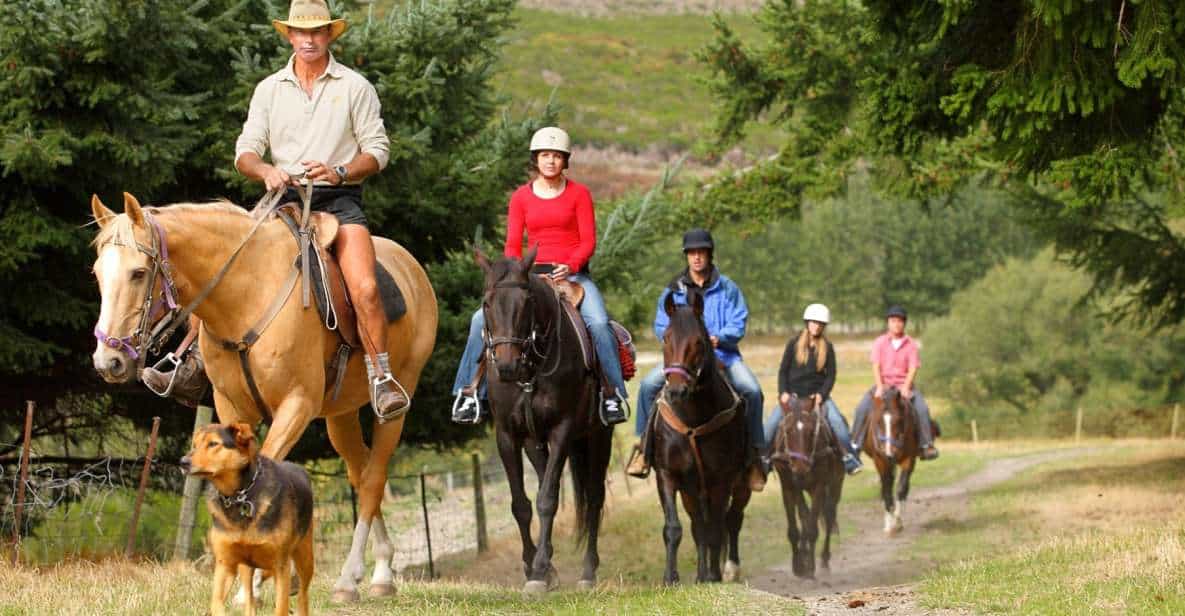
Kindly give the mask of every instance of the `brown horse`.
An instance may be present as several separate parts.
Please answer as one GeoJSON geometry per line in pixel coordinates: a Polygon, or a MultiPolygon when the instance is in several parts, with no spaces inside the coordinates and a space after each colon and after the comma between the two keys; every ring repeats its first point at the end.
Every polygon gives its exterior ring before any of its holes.
{"type": "Polygon", "coordinates": [[[888,536],[903,530],[902,516],[909,491],[911,476],[920,453],[920,449],[917,437],[917,421],[911,404],[895,386],[884,390],[882,398],[873,397],[873,408],[865,420],[866,425],[858,428],[863,435],[863,450],[872,457],[881,479],[881,493],[885,509],[884,531],[888,536]],[[897,466],[901,469],[900,479],[895,495],[893,490],[897,466]]]}
{"type": "Polygon", "coordinates": [[[474,257],[486,276],[483,305],[488,372],[487,388],[496,432],[496,440],[512,494],[511,508],[520,532],[527,593],[541,593],[554,588],[558,577],[552,565],[552,531],[559,503],[560,476],[567,461],[573,481],[578,540],[586,542],[582,574],[577,585],[582,589],[594,588],[599,560],[597,544],[605,493],[605,480],[612,449],[612,429],[602,424],[596,411],[598,383],[596,361],[589,366],[582,355],[576,326],[558,292],[540,276],[531,273],[537,251],[531,248],[521,261],[506,258],[492,263],[479,250],[474,257]],[[522,456],[524,449],[539,479],[536,505],[540,519],[538,547],[531,537],[531,504],[524,489],[522,456]]]}
{"type": "Polygon", "coordinates": [[[776,432],[771,449],[771,460],[778,472],[782,487],[783,502],[788,522],[788,538],[792,548],[792,569],[797,577],[815,578],[815,551],[821,513],[825,536],[821,556],[821,565],[824,570],[829,570],[831,534],[838,531],[837,509],[841,496],[845,475],[838,444],[824,416],[825,409],[815,407],[814,397],[803,399],[792,395],[789,402],[783,405],[784,414],[776,432]]]}
{"type": "MultiPolygon", "coordinates": [[[[332,376],[326,368],[338,347],[337,334],[324,328],[316,309],[307,309],[286,284],[299,250],[287,226],[277,219],[263,222],[244,244],[256,222],[246,210],[226,202],[142,208],[135,198],[125,192],[124,214],[116,215],[94,196],[91,209],[101,229],[95,241],[98,255],[94,268],[103,300],[96,330],[100,340],[92,360],[106,381],[119,384],[135,378],[147,349],[161,343],[148,334],[157,318],[157,298],[168,296],[168,303],[190,304],[227,263],[229,267],[193,312],[204,322],[199,341],[213,389],[219,422],[259,424],[268,410],[258,408],[246,380],[238,352],[213,343],[211,334],[240,337],[274,306],[279,310],[252,346],[247,360],[264,402],[274,414],[261,450],[262,455],[282,460],[314,418],[325,417],[332,445],[347,463],[349,479],[359,494],[358,520],[349,554],[334,588],[334,600],[357,600],[356,584],[364,576],[366,542],[373,529],[375,567],[371,582],[372,595],[391,594],[394,590],[390,561],[394,551],[380,512],[389,460],[400,440],[404,417],[376,424],[370,448],[364,443],[358,409],[370,400],[361,352],[352,355],[338,399],[331,399],[332,376]]],[[[411,395],[434,344],[437,321],[437,299],[423,269],[405,249],[390,240],[375,237],[376,258],[392,274],[404,295],[409,311],[389,326],[390,364],[394,375],[411,395]]]]}
{"type": "Polygon", "coordinates": [[[656,402],[655,416],[651,419],[653,460],[660,500],[665,516],[663,535],[667,556],[663,582],[670,584],[678,583],[677,552],[682,535],[675,496],[680,493],[684,508],[690,518],[697,551],[697,582],[715,582],[739,577],[740,562],[738,541],[745,508],[752,494],[744,472],[748,444],[743,400],[726,380],[718,364],[703,319],[703,297],[697,293],[689,293],[689,305],[677,306],[669,293],[663,307],[671,321],[663,337],[665,385],[656,402]],[[726,531],[728,542],[727,562],[723,575],[720,562],[726,531]]]}

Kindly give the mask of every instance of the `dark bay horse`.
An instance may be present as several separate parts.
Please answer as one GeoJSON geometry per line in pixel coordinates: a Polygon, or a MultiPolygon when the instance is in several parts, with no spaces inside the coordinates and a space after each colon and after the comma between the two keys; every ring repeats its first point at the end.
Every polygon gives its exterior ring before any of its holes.
{"type": "Polygon", "coordinates": [[[815,550],[821,514],[825,535],[821,556],[822,569],[829,570],[831,534],[838,531],[837,510],[841,496],[845,474],[838,443],[824,417],[825,409],[816,408],[813,397],[804,399],[792,395],[789,402],[783,405],[784,414],[771,446],[771,460],[779,475],[788,525],[788,538],[792,548],[792,566],[795,576],[813,578],[815,570],[815,550]]]}
{"type": "Polygon", "coordinates": [[[866,425],[859,428],[863,434],[862,445],[864,451],[872,457],[881,479],[881,491],[885,509],[884,531],[888,536],[903,530],[902,516],[909,491],[911,476],[920,453],[920,449],[917,437],[917,421],[911,404],[896,387],[889,387],[883,393],[882,398],[873,397],[873,410],[867,415],[866,425]],[[896,493],[893,491],[896,471],[899,466],[901,471],[896,493]]]}
{"type": "Polygon", "coordinates": [[[664,308],[671,320],[663,338],[665,385],[656,402],[656,417],[652,419],[653,437],[653,466],[665,519],[663,536],[667,554],[664,583],[678,583],[677,551],[682,535],[675,496],[678,491],[691,522],[698,560],[697,582],[717,582],[723,580],[720,561],[726,530],[728,541],[728,561],[724,570],[730,580],[739,576],[738,540],[745,508],[752,494],[745,476],[745,453],[748,446],[743,400],[728,383],[719,367],[703,319],[703,297],[696,293],[689,293],[689,305],[677,306],[668,294],[664,308]]]}
{"type": "Polygon", "coordinates": [[[586,541],[584,567],[577,588],[586,589],[595,587],[598,562],[597,541],[605,492],[605,480],[612,449],[612,430],[601,423],[596,412],[598,374],[584,362],[574,323],[566,316],[561,297],[542,277],[530,274],[537,251],[531,248],[521,261],[505,258],[492,263],[478,250],[475,259],[486,275],[483,305],[489,372],[487,384],[499,451],[512,493],[512,511],[518,526],[523,547],[522,554],[527,580],[524,590],[530,593],[545,592],[556,585],[558,577],[551,563],[553,526],[558,507],[561,472],[569,459],[577,520],[577,540],[586,541]],[[539,478],[537,505],[540,522],[538,547],[531,538],[531,503],[524,490],[522,457],[524,450],[539,478]]]}

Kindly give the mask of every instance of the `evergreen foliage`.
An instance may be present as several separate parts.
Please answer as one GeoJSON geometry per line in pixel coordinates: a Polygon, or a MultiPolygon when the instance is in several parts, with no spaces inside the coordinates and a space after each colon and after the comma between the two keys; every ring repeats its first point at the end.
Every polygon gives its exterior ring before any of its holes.
{"type": "Polygon", "coordinates": [[[844,177],[867,167],[883,191],[916,199],[946,193],[974,179],[1004,184],[1017,193],[1018,213],[1044,231],[1074,262],[1093,271],[1095,296],[1120,287],[1134,300],[1111,309],[1165,326],[1185,319],[1185,237],[1174,221],[1185,215],[1185,172],[1177,152],[1185,126],[1185,4],[1172,0],[1093,2],[1058,0],[965,0],[942,2],[878,0],[856,3],[839,0],[777,0],[768,3],[757,18],[769,41],[747,46],[723,21],[717,20],[718,37],[700,55],[714,70],[713,90],[720,103],[717,130],[722,145],[739,139],[752,122],[765,119],[791,132],[778,158],[734,185],[715,186],[708,202],[723,205],[717,216],[743,217],[753,211],[769,216],[797,210],[803,198],[841,191],[844,177]]]}
{"type": "MultiPolygon", "coordinates": [[[[157,413],[166,419],[165,433],[187,433],[192,420],[171,403],[158,400],[136,385],[114,390],[97,379],[90,364],[98,294],[89,272],[93,229],[86,227],[91,192],[115,203],[123,190],[154,204],[225,197],[244,204],[254,203],[263,189],[239,178],[232,168],[233,150],[255,83],[287,62],[291,50],[269,22],[287,14],[287,3],[276,0],[212,0],[196,3],[174,0],[12,0],[0,30],[0,232],[0,282],[7,291],[0,298],[0,441],[9,442],[25,398],[41,401],[37,433],[59,433],[71,421],[89,421],[97,411],[132,417],[138,426],[157,413]],[[111,394],[111,403],[66,404],[75,395],[88,400],[111,394]]],[[[367,183],[364,201],[374,232],[400,241],[428,266],[443,308],[434,365],[449,364],[460,354],[453,314],[462,297],[476,297],[476,275],[442,264],[479,225],[491,226],[504,206],[507,190],[523,180],[526,143],[539,122],[497,116],[497,94],[488,86],[502,33],[509,27],[513,0],[447,0],[433,3],[410,3],[378,19],[356,10],[348,14],[352,27],[331,49],[339,61],[361,72],[377,86],[392,144],[391,166],[367,183]]],[[[451,374],[432,368],[421,383],[406,433],[409,439],[445,443],[469,436],[448,423],[446,410],[451,374]]],[[[307,442],[310,456],[328,452],[319,421],[307,442]]],[[[352,7],[339,3],[330,7],[337,15],[352,7]]]]}

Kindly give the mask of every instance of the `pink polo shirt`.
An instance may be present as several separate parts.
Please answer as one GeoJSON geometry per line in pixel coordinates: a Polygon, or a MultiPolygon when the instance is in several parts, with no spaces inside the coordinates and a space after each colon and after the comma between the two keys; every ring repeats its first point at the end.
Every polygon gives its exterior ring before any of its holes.
{"type": "Polygon", "coordinates": [[[898,350],[893,348],[891,335],[886,333],[877,338],[872,346],[871,357],[872,363],[879,365],[882,382],[887,386],[894,386],[898,387],[904,384],[909,370],[920,367],[920,362],[918,348],[915,342],[907,335],[902,337],[903,342],[898,350]]]}

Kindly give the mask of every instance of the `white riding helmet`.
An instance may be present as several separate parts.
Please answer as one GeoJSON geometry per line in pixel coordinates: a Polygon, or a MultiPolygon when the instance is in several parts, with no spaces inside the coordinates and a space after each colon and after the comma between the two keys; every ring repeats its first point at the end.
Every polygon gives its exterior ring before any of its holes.
{"type": "Polygon", "coordinates": [[[556,127],[545,127],[536,131],[532,137],[530,144],[530,151],[534,152],[542,150],[550,150],[562,152],[566,154],[571,154],[571,141],[567,132],[560,128],[556,127]]]}
{"type": "Polygon", "coordinates": [[[807,306],[802,317],[804,321],[816,321],[825,324],[829,323],[830,316],[830,312],[826,305],[815,303],[807,306]]]}

